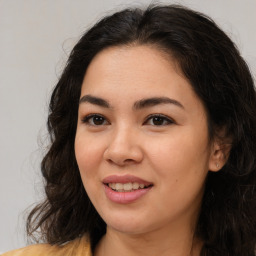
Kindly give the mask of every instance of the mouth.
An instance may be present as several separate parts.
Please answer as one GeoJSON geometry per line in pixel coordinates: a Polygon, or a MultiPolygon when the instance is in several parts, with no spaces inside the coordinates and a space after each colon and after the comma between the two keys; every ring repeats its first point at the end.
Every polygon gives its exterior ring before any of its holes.
{"type": "Polygon", "coordinates": [[[122,204],[129,204],[134,202],[138,200],[143,197],[151,191],[152,186],[153,188],[153,183],[132,175],[122,175],[124,176],[116,175],[112,175],[103,179],[103,184],[105,188],[105,193],[108,199],[111,201],[115,203],[122,204]]]}
{"type": "Polygon", "coordinates": [[[139,190],[146,189],[153,186],[153,184],[146,185],[142,183],[134,182],[130,182],[128,183],[103,183],[106,185],[114,191],[119,192],[131,192],[139,190]]]}
{"type": "Polygon", "coordinates": [[[123,176],[116,175],[112,175],[107,177],[103,179],[103,184],[112,190],[116,192],[130,192],[148,189],[149,188],[153,186],[153,183],[145,180],[141,178],[131,175],[127,175],[129,174],[125,175],[121,175],[123,176]]]}

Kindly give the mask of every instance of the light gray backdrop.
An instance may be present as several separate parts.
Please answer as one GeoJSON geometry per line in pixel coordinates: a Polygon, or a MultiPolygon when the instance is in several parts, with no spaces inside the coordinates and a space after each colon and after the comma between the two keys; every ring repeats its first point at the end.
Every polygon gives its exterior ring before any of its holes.
{"type": "MultiPolygon", "coordinates": [[[[24,246],[26,246],[24,212],[27,207],[42,197],[42,186],[40,174],[40,161],[43,153],[46,136],[45,124],[47,113],[47,105],[51,91],[58,78],[71,49],[83,31],[112,9],[118,10],[131,4],[136,6],[156,2],[147,0],[140,1],[120,0],[0,0],[0,147],[0,252],[24,246]]],[[[254,76],[256,68],[256,0],[194,0],[174,1],[168,0],[163,3],[180,3],[210,15],[232,38],[236,43],[250,66],[254,76]]]]}

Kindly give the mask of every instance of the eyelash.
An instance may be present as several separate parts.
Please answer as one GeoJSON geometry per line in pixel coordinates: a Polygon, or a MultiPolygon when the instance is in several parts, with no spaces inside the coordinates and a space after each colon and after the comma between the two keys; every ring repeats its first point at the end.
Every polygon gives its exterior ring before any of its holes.
{"type": "Polygon", "coordinates": [[[93,126],[100,126],[105,124],[97,124],[99,125],[91,123],[90,121],[94,119],[93,118],[99,117],[97,118],[102,118],[104,122],[107,121],[109,125],[109,121],[103,116],[99,114],[90,114],[86,116],[82,119],[82,123],[83,123],[93,126]]]}
{"type": "Polygon", "coordinates": [[[173,120],[170,118],[164,115],[160,114],[153,114],[149,115],[146,119],[143,124],[145,125],[149,120],[153,120],[153,118],[160,118],[164,123],[165,121],[165,124],[153,125],[151,126],[163,126],[170,125],[175,123],[174,120],[173,120]]]}
{"type": "MultiPolygon", "coordinates": [[[[91,114],[86,116],[82,119],[82,123],[84,123],[91,126],[98,126],[107,125],[111,123],[103,116],[99,114],[91,114]],[[93,118],[101,118],[101,121],[104,123],[99,124],[91,123],[93,122],[93,118]],[[107,124],[103,124],[106,122],[107,122],[107,124]]],[[[153,126],[163,126],[170,125],[176,123],[172,119],[164,115],[160,114],[150,114],[143,123],[143,125],[150,125],[150,124],[146,124],[151,120],[153,120],[153,118],[157,118],[160,119],[160,123],[162,122],[162,124],[151,124],[153,126]]],[[[157,121],[156,119],[155,121],[157,121]]]]}

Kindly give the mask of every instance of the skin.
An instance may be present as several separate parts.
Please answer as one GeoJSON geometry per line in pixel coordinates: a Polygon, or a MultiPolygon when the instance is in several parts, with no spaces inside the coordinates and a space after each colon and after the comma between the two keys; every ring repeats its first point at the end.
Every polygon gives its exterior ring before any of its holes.
{"type": "Polygon", "coordinates": [[[220,148],[217,142],[209,140],[206,111],[202,103],[193,90],[189,82],[182,74],[174,61],[155,48],[148,46],[124,46],[105,49],[94,58],[88,68],[83,81],[81,92],[81,98],[87,95],[103,99],[108,102],[109,106],[102,106],[86,100],[80,102],[78,113],[78,119],[75,146],[76,157],[84,187],[96,209],[107,224],[107,233],[101,240],[96,248],[94,255],[124,255],[171,255],[176,256],[199,255],[202,243],[194,237],[194,231],[200,208],[204,187],[205,179],[209,170],[218,171],[223,165],[220,148]],[[149,192],[134,202],[127,204],[117,204],[107,198],[102,181],[106,177],[110,175],[124,175],[130,174],[151,182],[153,186],[149,192]],[[176,103],[162,103],[134,109],[134,102],[153,97],[166,97],[173,99],[176,103]],[[164,116],[156,122],[150,115],[159,114],[164,116]],[[98,114],[102,118],[95,119],[91,114],[98,114]]]}

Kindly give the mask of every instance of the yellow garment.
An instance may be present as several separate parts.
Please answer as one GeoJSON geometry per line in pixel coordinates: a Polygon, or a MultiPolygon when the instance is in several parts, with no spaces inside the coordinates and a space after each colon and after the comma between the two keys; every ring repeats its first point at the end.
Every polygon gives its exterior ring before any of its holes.
{"type": "Polygon", "coordinates": [[[83,237],[75,239],[74,241],[71,241],[63,245],[59,246],[56,245],[42,244],[31,245],[24,248],[15,250],[3,254],[0,256],[92,256],[90,245],[90,244],[86,236],[83,236],[83,237]]]}

